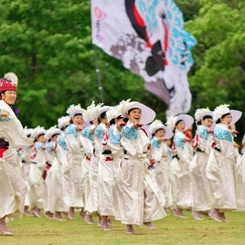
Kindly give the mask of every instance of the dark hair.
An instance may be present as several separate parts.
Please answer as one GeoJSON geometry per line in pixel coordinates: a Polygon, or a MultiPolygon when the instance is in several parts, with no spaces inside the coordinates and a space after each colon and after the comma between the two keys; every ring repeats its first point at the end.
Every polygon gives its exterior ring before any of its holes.
{"type": "Polygon", "coordinates": [[[141,109],[136,107],[137,108],[133,108],[129,110],[128,110],[127,114],[128,114],[132,111],[136,109],[142,110],[141,109]]]}
{"type": "Polygon", "coordinates": [[[106,110],[105,112],[101,113],[98,119],[98,123],[100,124],[101,123],[101,119],[104,119],[106,116],[106,110]]]}
{"type": "Polygon", "coordinates": [[[52,138],[58,135],[60,135],[60,133],[55,133],[57,134],[52,135],[51,139],[54,139],[52,138]]]}
{"type": "Polygon", "coordinates": [[[45,135],[46,134],[42,133],[40,134],[35,138],[34,142],[38,142],[37,141],[40,137],[45,135]]]}
{"type": "Polygon", "coordinates": [[[222,114],[221,118],[219,118],[216,122],[216,124],[221,123],[221,119],[222,119],[228,115],[230,115],[230,113],[227,113],[223,115],[222,114]]]}
{"type": "MultiPolygon", "coordinates": [[[[208,119],[212,119],[214,118],[210,115],[206,115],[201,119],[203,120],[208,119]]],[[[201,121],[200,119],[197,123],[197,125],[201,125],[201,121]]]]}
{"type": "MultiPolygon", "coordinates": [[[[115,119],[111,119],[113,120],[110,120],[109,124],[112,125],[116,124],[115,123],[115,119]]],[[[121,116],[116,117],[116,119],[122,119],[124,118],[120,115],[121,116]]]]}
{"type": "Polygon", "coordinates": [[[175,123],[175,127],[176,126],[182,121],[184,120],[181,119],[179,120],[175,123]]]}

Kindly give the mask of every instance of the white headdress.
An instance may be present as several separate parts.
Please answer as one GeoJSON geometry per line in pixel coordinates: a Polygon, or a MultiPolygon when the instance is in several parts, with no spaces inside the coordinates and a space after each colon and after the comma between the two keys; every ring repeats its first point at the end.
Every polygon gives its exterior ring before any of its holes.
{"type": "Polygon", "coordinates": [[[118,106],[112,106],[114,107],[110,107],[110,108],[106,113],[106,115],[109,123],[112,119],[114,119],[120,116],[121,114],[122,116],[122,114],[119,109],[118,106]]]}
{"type": "Polygon", "coordinates": [[[61,129],[69,125],[70,123],[70,117],[68,116],[62,116],[62,117],[58,119],[58,128],[61,129]]]}
{"type": "Polygon", "coordinates": [[[155,120],[150,124],[149,128],[149,132],[152,134],[155,134],[156,131],[160,129],[163,129],[165,132],[164,136],[166,139],[170,139],[173,135],[173,134],[170,128],[169,128],[165,125],[159,120],[155,120]]]}
{"type": "Polygon", "coordinates": [[[220,120],[222,116],[226,114],[231,114],[232,118],[231,125],[234,125],[240,118],[242,114],[242,112],[237,110],[230,110],[229,107],[231,105],[227,104],[223,104],[215,108],[213,113],[214,115],[214,119],[216,122],[219,118],[220,120]]]}
{"type": "Polygon", "coordinates": [[[119,105],[119,107],[123,116],[125,116],[127,115],[129,110],[138,108],[139,109],[141,110],[141,118],[140,123],[144,124],[148,124],[152,122],[154,119],[156,115],[155,111],[150,108],[147,106],[143,104],[136,101],[131,101],[130,103],[128,99],[127,101],[122,101],[119,105]]]}
{"type": "Polygon", "coordinates": [[[68,113],[71,119],[77,114],[79,114],[83,115],[84,109],[81,108],[80,104],[76,105],[70,105],[66,112],[68,113]]]}
{"type": "Polygon", "coordinates": [[[37,139],[35,138],[39,138],[37,137],[41,135],[43,134],[43,136],[46,132],[47,131],[43,128],[45,127],[38,126],[37,127],[33,129],[33,131],[31,135],[31,137],[37,139]]]}
{"type": "Polygon", "coordinates": [[[169,128],[173,131],[175,127],[177,122],[180,121],[180,120],[185,122],[185,131],[190,128],[194,121],[192,117],[189,115],[185,114],[181,114],[177,116],[175,116],[173,115],[169,117],[168,118],[166,123],[169,128]]]}
{"type": "Polygon", "coordinates": [[[204,116],[210,115],[209,116],[213,117],[213,115],[212,110],[211,112],[209,108],[200,108],[198,109],[197,109],[194,116],[195,116],[196,123],[197,122],[198,122],[202,120],[204,116]]]}
{"type": "Polygon", "coordinates": [[[61,133],[62,131],[59,129],[58,129],[56,125],[54,126],[53,126],[46,131],[45,134],[45,138],[49,140],[51,140],[53,136],[61,133]]]}
{"type": "Polygon", "coordinates": [[[16,74],[12,72],[9,72],[5,74],[4,77],[5,78],[10,81],[11,81],[11,84],[17,86],[18,84],[18,78],[16,74]]]}

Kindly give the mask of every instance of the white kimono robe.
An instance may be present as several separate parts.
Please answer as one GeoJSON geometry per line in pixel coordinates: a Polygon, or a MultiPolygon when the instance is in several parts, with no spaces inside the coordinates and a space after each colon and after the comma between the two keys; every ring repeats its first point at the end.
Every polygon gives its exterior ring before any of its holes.
{"type": "Polygon", "coordinates": [[[174,138],[174,143],[176,147],[177,157],[174,156],[170,164],[170,176],[172,188],[173,202],[173,207],[181,209],[192,209],[193,204],[192,189],[190,174],[189,166],[191,162],[193,156],[192,156],[188,146],[189,142],[184,142],[185,134],[177,130],[176,130],[174,138]]]}
{"type": "Polygon", "coordinates": [[[167,215],[163,207],[162,196],[157,185],[155,177],[155,169],[147,168],[150,166],[150,162],[147,156],[150,143],[149,139],[145,132],[141,128],[135,129],[130,121],[124,126],[122,132],[121,144],[127,152],[121,162],[119,163],[117,175],[116,192],[118,199],[117,211],[120,216],[115,218],[118,219],[124,224],[134,224],[142,226],[144,222],[148,222],[164,218],[167,215]]]}
{"type": "Polygon", "coordinates": [[[30,192],[30,198],[29,209],[27,209],[31,212],[35,207],[41,209],[45,208],[46,202],[46,186],[45,182],[43,178],[43,174],[46,167],[46,163],[47,159],[45,150],[44,150],[40,147],[45,146],[45,143],[35,142],[34,146],[32,148],[32,153],[31,160],[32,162],[30,166],[29,178],[30,192]]]}
{"type": "Polygon", "coordinates": [[[233,140],[230,132],[227,126],[222,124],[217,124],[214,130],[214,134],[216,142],[216,148],[219,150],[213,149],[211,150],[209,158],[207,165],[207,176],[209,180],[212,192],[212,208],[216,208],[222,212],[228,210],[233,210],[237,209],[237,204],[235,182],[234,174],[235,162],[235,153],[233,144],[233,140]]]}
{"type": "Polygon", "coordinates": [[[117,204],[116,196],[115,191],[115,181],[118,163],[122,158],[123,154],[123,150],[120,144],[121,131],[120,133],[114,124],[108,131],[104,138],[103,144],[105,145],[104,150],[111,152],[109,153],[101,155],[99,160],[98,175],[98,214],[106,216],[115,216],[115,208],[117,204]]]}
{"type": "Polygon", "coordinates": [[[6,217],[9,219],[16,217],[21,217],[24,210],[24,201],[26,190],[26,186],[21,167],[17,159],[17,152],[14,148],[20,148],[26,146],[30,146],[34,140],[30,138],[27,138],[25,134],[22,126],[20,122],[8,104],[1,100],[0,101],[0,111],[5,110],[9,111],[9,116],[4,121],[0,115],[0,137],[8,142],[9,142],[9,148],[3,153],[3,157],[0,160],[0,201],[0,218],[6,217]]]}
{"type": "Polygon", "coordinates": [[[193,210],[198,211],[209,211],[211,208],[211,191],[209,181],[207,177],[206,170],[208,160],[211,149],[211,146],[213,138],[213,134],[208,132],[207,127],[199,125],[196,132],[195,141],[195,146],[197,150],[191,162],[190,166],[191,178],[193,190],[193,210]]]}
{"type": "Polygon", "coordinates": [[[163,194],[163,198],[164,197],[162,201],[163,205],[164,208],[168,208],[172,206],[172,202],[173,202],[171,189],[170,178],[170,166],[168,154],[168,147],[166,142],[162,142],[160,143],[158,142],[158,138],[154,137],[151,141],[152,151],[152,155],[155,160],[155,167],[156,179],[159,189],[163,194]]]}

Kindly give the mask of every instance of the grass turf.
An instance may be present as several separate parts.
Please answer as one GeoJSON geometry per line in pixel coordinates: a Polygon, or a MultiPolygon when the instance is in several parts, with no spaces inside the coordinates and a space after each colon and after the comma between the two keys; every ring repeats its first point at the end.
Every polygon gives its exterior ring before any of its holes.
{"type": "Polygon", "coordinates": [[[88,245],[134,245],[138,244],[142,245],[146,244],[183,245],[190,245],[194,244],[203,245],[232,245],[234,244],[245,245],[245,212],[231,212],[226,214],[230,222],[226,223],[221,223],[211,220],[206,219],[199,221],[193,219],[190,212],[184,212],[188,219],[182,219],[174,217],[172,213],[167,217],[154,223],[157,228],[156,230],[151,230],[145,226],[141,227],[135,227],[136,235],[127,235],[124,227],[126,226],[117,221],[113,221],[113,231],[102,231],[97,224],[97,218],[94,217],[95,224],[89,226],[76,212],[76,220],[58,221],[45,218],[27,217],[25,216],[21,219],[16,219],[6,225],[15,235],[11,237],[0,236],[0,245],[88,245]]]}

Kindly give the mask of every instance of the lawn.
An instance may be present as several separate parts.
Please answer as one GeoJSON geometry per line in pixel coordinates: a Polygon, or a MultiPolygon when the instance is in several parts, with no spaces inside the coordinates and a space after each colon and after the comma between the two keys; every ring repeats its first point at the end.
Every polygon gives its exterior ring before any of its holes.
{"type": "Polygon", "coordinates": [[[97,218],[94,219],[95,224],[89,226],[77,213],[76,220],[58,221],[44,218],[27,217],[25,216],[21,219],[16,219],[8,224],[9,229],[16,234],[12,237],[0,236],[0,245],[88,245],[112,245],[116,244],[121,245],[134,245],[138,244],[142,245],[146,244],[183,245],[195,244],[200,245],[245,245],[245,212],[236,212],[228,213],[227,216],[230,222],[226,223],[221,223],[211,220],[206,219],[199,221],[194,220],[189,212],[185,212],[189,219],[181,219],[174,217],[172,213],[169,216],[162,220],[154,222],[157,228],[156,230],[151,230],[145,226],[141,227],[135,227],[136,235],[127,235],[125,231],[125,226],[121,224],[117,221],[113,221],[113,231],[102,231],[97,224],[97,218]]]}

